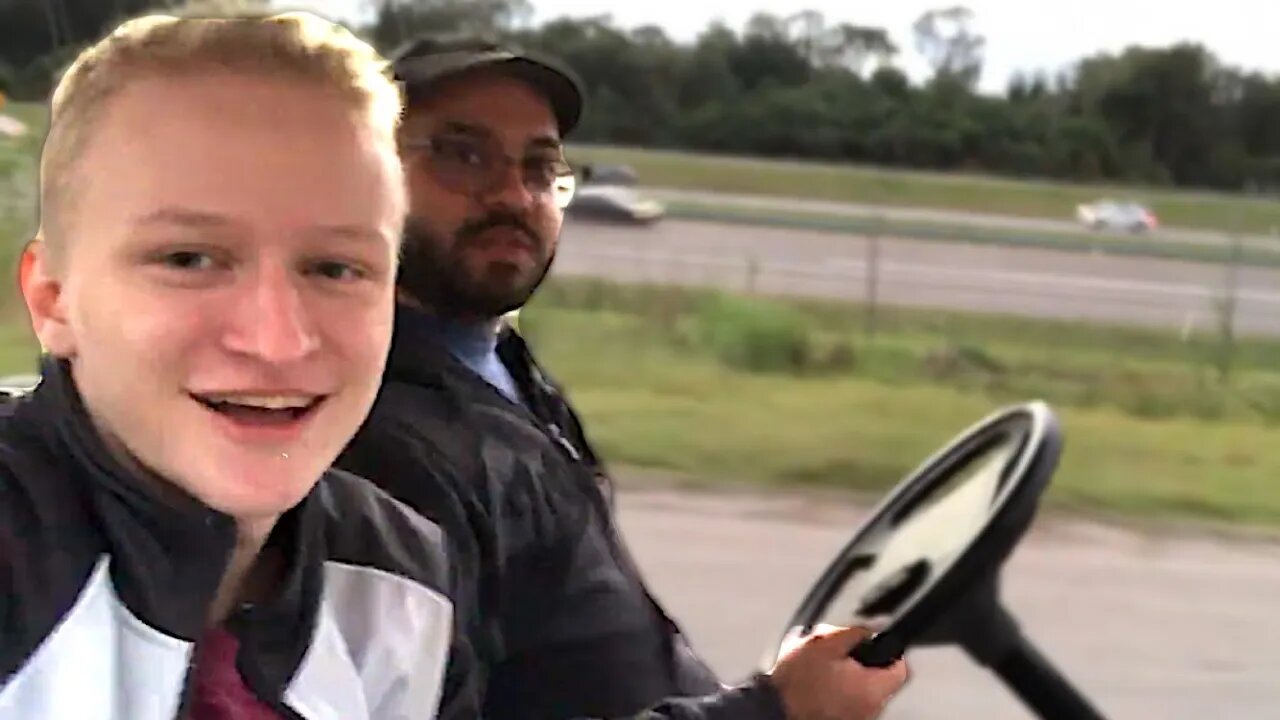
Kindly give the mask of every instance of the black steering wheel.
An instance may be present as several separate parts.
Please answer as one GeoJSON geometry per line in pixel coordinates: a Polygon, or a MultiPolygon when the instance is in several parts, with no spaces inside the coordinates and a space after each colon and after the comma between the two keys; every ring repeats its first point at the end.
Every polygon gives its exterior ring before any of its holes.
{"type": "Polygon", "coordinates": [[[1080,719],[1102,718],[1032,648],[999,602],[997,590],[999,570],[1032,522],[1044,491],[1058,466],[1063,446],[1059,422],[1047,403],[1034,401],[1003,408],[968,428],[901,481],[872,513],[816,581],[790,619],[776,651],[770,651],[762,669],[767,671],[787,645],[809,634],[821,624],[848,626],[880,622],[882,627],[850,653],[865,666],[883,667],[893,663],[912,646],[958,644],[977,660],[996,671],[1042,717],[1080,719]]]}

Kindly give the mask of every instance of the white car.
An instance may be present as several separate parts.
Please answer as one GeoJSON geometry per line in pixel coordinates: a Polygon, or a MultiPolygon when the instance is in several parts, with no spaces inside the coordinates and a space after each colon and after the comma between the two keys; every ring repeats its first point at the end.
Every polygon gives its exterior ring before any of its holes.
{"type": "Polygon", "coordinates": [[[1082,204],[1077,207],[1076,215],[1079,222],[1093,230],[1122,230],[1132,232],[1146,232],[1155,230],[1159,224],[1157,216],[1150,209],[1136,202],[1123,202],[1111,200],[1104,200],[1089,204],[1082,204]]]}
{"type": "Polygon", "coordinates": [[[655,222],[665,215],[665,206],[655,200],[645,197],[632,187],[621,185],[587,183],[579,185],[565,212],[574,217],[648,225],[655,222]]]}

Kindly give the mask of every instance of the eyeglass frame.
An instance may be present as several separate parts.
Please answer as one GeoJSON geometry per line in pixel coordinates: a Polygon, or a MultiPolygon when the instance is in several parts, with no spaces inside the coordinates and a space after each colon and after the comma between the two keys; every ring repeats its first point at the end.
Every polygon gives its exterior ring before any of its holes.
{"type": "Polygon", "coordinates": [[[576,193],[577,178],[574,168],[563,156],[555,160],[564,169],[555,175],[547,188],[530,187],[523,165],[531,158],[514,158],[503,150],[496,141],[462,133],[442,131],[419,138],[401,140],[400,144],[405,150],[424,151],[431,156],[426,164],[427,171],[446,188],[456,192],[482,196],[495,192],[506,182],[512,166],[517,166],[521,171],[520,176],[522,186],[536,197],[550,196],[561,211],[566,208],[576,193]],[[433,162],[438,162],[438,146],[444,139],[454,139],[471,143],[485,151],[486,162],[497,162],[487,170],[474,169],[480,174],[472,182],[449,181],[446,174],[432,167],[433,162]]]}

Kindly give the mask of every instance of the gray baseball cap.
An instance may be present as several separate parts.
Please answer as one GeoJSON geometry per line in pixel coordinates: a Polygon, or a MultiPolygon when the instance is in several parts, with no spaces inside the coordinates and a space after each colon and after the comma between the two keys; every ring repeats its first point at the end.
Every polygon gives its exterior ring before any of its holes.
{"type": "Polygon", "coordinates": [[[582,114],[585,94],[581,80],[566,66],[555,60],[482,38],[444,39],[428,36],[413,39],[391,54],[390,58],[395,79],[403,84],[410,100],[427,92],[438,82],[480,68],[497,68],[527,82],[546,96],[555,116],[562,136],[568,135],[578,124],[582,114]]]}

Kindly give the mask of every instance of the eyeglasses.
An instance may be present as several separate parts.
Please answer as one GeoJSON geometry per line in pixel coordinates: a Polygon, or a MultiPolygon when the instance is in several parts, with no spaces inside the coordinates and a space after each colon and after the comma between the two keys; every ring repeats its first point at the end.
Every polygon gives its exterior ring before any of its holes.
{"type": "Polygon", "coordinates": [[[576,187],[576,179],[572,167],[558,154],[531,154],[519,159],[510,158],[496,143],[478,138],[456,135],[439,135],[420,140],[407,141],[403,145],[409,149],[426,151],[421,164],[436,181],[450,191],[473,195],[485,195],[496,191],[505,183],[511,166],[518,166],[522,185],[535,197],[552,199],[560,209],[564,209],[573,197],[576,187]]]}

